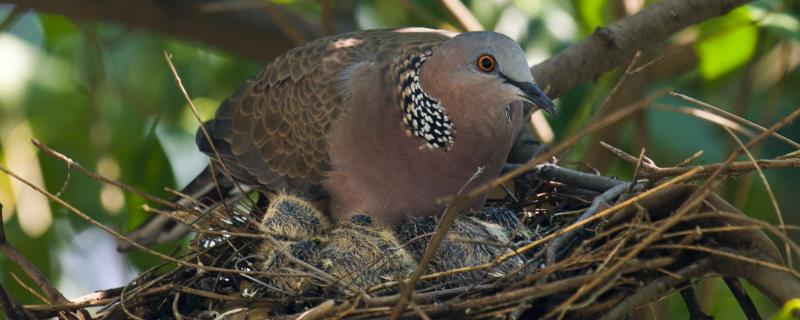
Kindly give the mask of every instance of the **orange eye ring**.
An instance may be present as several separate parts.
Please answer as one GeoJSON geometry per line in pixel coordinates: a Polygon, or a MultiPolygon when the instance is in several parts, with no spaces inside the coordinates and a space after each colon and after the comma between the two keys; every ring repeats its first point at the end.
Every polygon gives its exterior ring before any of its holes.
{"type": "Polygon", "coordinates": [[[483,54],[478,58],[476,63],[478,68],[482,71],[488,73],[489,73],[495,70],[496,66],[496,61],[494,57],[492,55],[488,54],[483,54]]]}

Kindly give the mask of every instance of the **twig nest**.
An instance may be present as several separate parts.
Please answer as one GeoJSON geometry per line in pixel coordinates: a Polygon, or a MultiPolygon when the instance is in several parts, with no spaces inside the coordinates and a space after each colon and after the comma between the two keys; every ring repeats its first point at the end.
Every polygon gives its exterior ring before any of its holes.
{"type": "MultiPolygon", "coordinates": [[[[452,225],[445,239],[430,261],[429,268],[430,273],[437,273],[494,262],[500,256],[513,253],[509,237],[512,231],[500,225],[482,220],[475,217],[459,217],[452,225]]],[[[435,230],[437,222],[434,217],[416,217],[397,227],[398,236],[415,258],[419,260],[424,253],[431,235],[435,230]]],[[[440,277],[437,281],[449,286],[471,285],[484,279],[502,277],[512,270],[524,266],[521,257],[514,256],[488,270],[484,270],[461,273],[456,273],[440,277]]],[[[519,228],[514,226],[514,231],[519,228]]]]}
{"type": "Polygon", "coordinates": [[[392,231],[383,228],[374,223],[370,217],[362,215],[355,215],[348,221],[341,222],[330,232],[327,243],[323,248],[320,255],[322,269],[340,281],[340,287],[350,284],[360,288],[367,288],[388,281],[400,280],[408,277],[413,271],[416,263],[408,252],[402,248],[392,231]]]}

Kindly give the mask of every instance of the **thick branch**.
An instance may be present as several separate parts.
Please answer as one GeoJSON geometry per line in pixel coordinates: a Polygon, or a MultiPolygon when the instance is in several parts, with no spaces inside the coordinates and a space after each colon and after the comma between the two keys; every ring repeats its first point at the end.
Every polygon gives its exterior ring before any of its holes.
{"type": "MultiPolygon", "coordinates": [[[[293,40],[282,31],[287,27],[278,25],[265,10],[254,9],[217,11],[211,12],[201,10],[202,6],[220,2],[216,0],[147,0],[135,1],[113,0],[98,1],[90,0],[15,0],[10,2],[40,10],[76,18],[109,21],[147,29],[181,38],[201,42],[231,52],[241,54],[267,62],[294,46],[293,40]]],[[[594,79],[630,59],[636,51],[646,49],[662,41],[685,27],[719,16],[751,0],[662,0],[629,17],[623,19],[607,27],[598,29],[593,35],[568,49],[532,68],[537,80],[547,88],[550,97],[557,97],[580,84],[594,79]]],[[[322,36],[319,29],[297,15],[276,6],[280,14],[292,29],[308,40],[322,36]]],[[[334,16],[339,18],[338,32],[351,30],[354,26],[347,23],[349,18],[340,13],[334,16]]],[[[350,5],[350,1],[344,1],[346,7],[350,5]]]]}
{"type": "Polygon", "coordinates": [[[21,253],[9,243],[6,240],[4,226],[2,218],[2,205],[0,205],[0,252],[24,271],[41,289],[47,296],[50,302],[56,302],[58,303],[69,302],[49,281],[45,275],[29,260],[21,253]]]}
{"type": "MultiPolygon", "coordinates": [[[[16,0],[3,2],[10,2],[45,12],[55,13],[73,18],[107,21],[150,30],[171,36],[199,42],[224,50],[264,61],[268,61],[291,48],[295,45],[292,39],[284,30],[288,27],[306,41],[322,36],[321,30],[301,17],[279,6],[248,8],[226,8],[218,9],[209,6],[220,4],[219,0],[141,0],[137,1],[115,0],[96,1],[92,0],[16,0]],[[281,17],[279,24],[272,18],[273,14],[281,17]]],[[[337,27],[348,30],[354,27],[339,23],[337,27]]]]}
{"type": "Polygon", "coordinates": [[[549,96],[557,97],[582,83],[595,79],[604,73],[631,59],[637,50],[644,50],[653,46],[686,27],[724,14],[736,7],[752,0],[662,0],[629,17],[623,19],[607,27],[599,28],[588,38],[533,67],[532,70],[538,82],[546,89],[549,96]]]}

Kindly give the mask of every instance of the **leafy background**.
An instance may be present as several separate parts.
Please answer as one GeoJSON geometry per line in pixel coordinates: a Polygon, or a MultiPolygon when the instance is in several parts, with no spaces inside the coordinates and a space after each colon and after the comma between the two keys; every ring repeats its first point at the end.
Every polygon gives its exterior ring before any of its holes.
{"type": "MultiPolygon", "coordinates": [[[[107,23],[75,20],[56,15],[32,12],[11,16],[13,6],[0,3],[0,163],[54,193],[106,225],[123,231],[145,220],[141,198],[95,182],[68,169],[63,162],[41,155],[28,141],[33,137],[99,173],[162,197],[169,197],[163,187],[179,188],[200,171],[206,160],[192,144],[197,124],[174,83],[161,52],[172,53],[175,65],[204,119],[210,118],[217,104],[263,64],[158,34],[107,23]]],[[[796,72],[800,57],[800,4],[796,1],[759,0],[721,17],[684,30],[667,43],[644,54],[640,64],[654,60],[653,67],[622,87],[622,98],[609,104],[620,106],[666,88],[698,98],[767,126],[798,107],[800,100],[800,75],[796,72]]],[[[69,298],[124,284],[157,260],[144,254],[118,255],[112,238],[5,175],[0,175],[0,197],[8,239],[48,275],[69,298]]],[[[673,165],[702,149],[701,163],[719,162],[733,147],[732,141],[720,127],[674,110],[689,104],[676,98],[660,98],[656,105],[626,122],[583,142],[569,154],[568,161],[590,165],[605,174],[629,179],[632,169],[596,145],[601,139],[637,155],[642,146],[658,164],[673,165]]],[[[522,45],[532,65],[586,37],[598,27],[608,24],[634,10],[655,1],[617,0],[530,0],[466,1],[473,14],[488,29],[506,33],[522,45]]],[[[358,1],[355,14],[360,28],[423,26],[452,29],[457,24],[437,1],[358,1]]],[[[556,141],[583,128],[619,78],[619,72],[613,72],[571,91],[557,100],[560,116],[550,119],[556,141]]],[[[717,190],[748,214],[767,221],[777,222],[761,180],[745,175],[717,190]]],[[[771,170],[766,173],[787,223],[797,225],[799,170],[771,170]]],[[[723,320],[744,317],[719,279],[703,280],[698,292],[705,310],[723,320]]],[[[687,317],[685,308],[676,293],[642,310],[637,318],[687,317]]],[[[0,256],[0,280],[22,303],[41,303],[11,277],[22,273],[6,259],[0,256]]],[[[315,0],[279,1],[280,4],[313,17],[321,10],[315,0]]],[[[753,151],[764,158],[789,153],[792,148],[773,140],[753,151]]],[[[777,308],[751,289],[762,315],[772,315],[777,308]]],[[[800,141],[800,126],[792,124],[780,133],[800,141]]],[[[175,244],[159,248],[167,252],[174,248],[175,244]]]]}

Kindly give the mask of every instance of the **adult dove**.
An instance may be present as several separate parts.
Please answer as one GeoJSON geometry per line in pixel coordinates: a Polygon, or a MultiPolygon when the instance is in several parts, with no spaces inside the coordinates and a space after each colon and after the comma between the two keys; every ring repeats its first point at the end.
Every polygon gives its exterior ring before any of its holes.
{"type": "MultiPolygon", "coordinates": [[[[523,125],[523,102],[532,103],[550,113],[555,114],[555,107],[535,83],[522,50],[516,42],[504,35],[492,32],[453,33],[439,30],[413,28],[407,29],[361,31],[318,39],[291,50],[274,60],[219,106],[214,119],[203,124],[211,140],[199,129],[196,137],[199,149],[217,163],[212,143],[230,174],[223,174],[219,162],[215,170],[206,169],[182,192],[204,202],[218,201],[239,190],[254,189],[266,194],[285,190],[322,204],[333,220],[338,221],[362,214],[370,216],[382,224],[393,225],[407,217],[442,213],[444,206],[436,200],[443,196],[454,195],[466,184],[478,186],[498,176],[523,125]],[[472,179],[479,167],[483,172],[472,179]]],[[[139,229],[129,234],[131,239],[146,246],[175,239],[188,229],[164,216],[154,216],[139,229]]],[[[469,207],[478,208],[486,201],[485,197],[473,200],[469,207]]],[[[129,245],[121,243],[120,250],[130,249],[129,245]]],[[[178,204],[187,205],[189,201],[181,200],[178,204]]]]}

